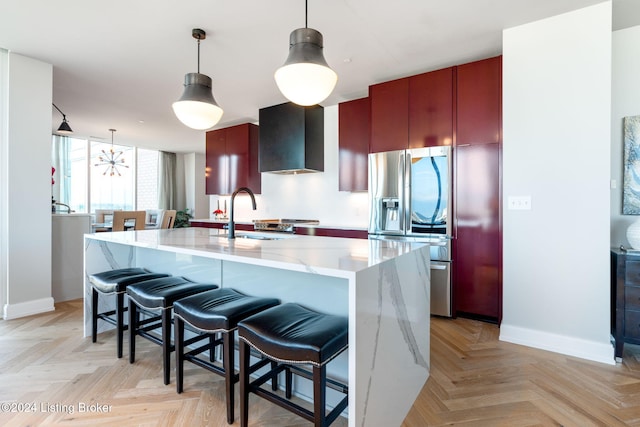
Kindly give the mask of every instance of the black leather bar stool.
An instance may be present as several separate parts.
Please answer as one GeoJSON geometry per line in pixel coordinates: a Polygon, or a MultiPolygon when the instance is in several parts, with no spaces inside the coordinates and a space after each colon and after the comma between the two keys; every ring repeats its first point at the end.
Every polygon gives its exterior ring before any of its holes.
{"type": "Polygon", "coordinates": [[[217,289],[218,285],[195,283],[181,277],[167,277],[154,279],[128,286],[126,291],[129,298],[129,363],[135,363],[135,336],[139,335],[153,342],[162,346],[163,358],[164,384],[170,384],[170,353],[175,349],[171,342],[171,334],[172,310],[173,304],[176,300],[202,292],[217,289]],[[139,308],[150,317],[141,320],[139,308]],[[161,335],[153,334],[149,331],[161,328],[161,335]]]}
{"type": "Polygon", "coordinates": [[[344,317],[319,313],[293,303],[288,303],[265,310],[238,323],[238,330],[240,349],[240,406],[242,427],[248,427],[248,411],[249,393],[253,393],[310,421],[317,427],[324,427],[330,425],[348,405],[348,386],[327,378],[325,365],[348,347],[348,319],[344,317]],[[313,380],[313,412],[289,400],[291,396],[292,373],[313,380]],[[278,362],[276,367],[258,378],[250,381],[249,374],[250,347],[254,348],[271,360],[278,362]],[[285,398],[260,386],[283,370],[286,375],[285,398]],[[327,385],[345,394],[344,398],[338,403],[330,413],[326,415],[326,389],[327,385]],[[312,374],[307,370],[301,369],[299,365],[312,365],[312,374]]]}
{"type": "Polygon", "coordinates": [[[239,376],[235,373],[235,347],[234,332],[239,321],[268,308],[278,305],[280,301],[275,298],[264,298],[248,296],[230,288],[224,288],[201,293],[175,301],[174,306],[174,334],[176,358],[176,377],[177,393],[183,393],[183,365],[185,360],[225,377],[227,410],[227,423],[232,424],[234,420],[234,385],[238,380],[239,376]],[[214,363],[215,347],[222,345],[222,367],[214,363]],[[196,336],[184,341],[185,324],[200,333],[196,336]],[[208,341],[186,352],[184,348],[203,340],[208,341]],[[197,356],[209,349],[209,361],[197,356]],[[222,334],[221,338],[217,337],[218,333],[222,334]]]}
{"type": "Polygon", "coordinates": [[[92,342],[97,342],[97,327],[99,319],[116,326],[117,336],[117,357],[121,359],[123,352],[123,335],[128,326],[124,324],[124,312],[128,310],[124,305],[124,297],[126,289],[128,285],[151,279],[170,276],[168,274],[152,273],[142,268],[122,268],[103,272],[95,274],[89,276],[89,281],[92,286],[92,299],[91,303],[92,317],[92,342]],[[115,309],[102,312],[99,312],[99,294],[108,295],[114,295],[116,300],[115,309]]]}

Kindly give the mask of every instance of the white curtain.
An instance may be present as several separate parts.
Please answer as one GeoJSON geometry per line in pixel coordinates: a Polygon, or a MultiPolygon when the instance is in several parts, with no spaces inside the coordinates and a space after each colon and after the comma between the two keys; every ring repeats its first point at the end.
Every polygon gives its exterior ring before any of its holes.
{"type": "Polygon", "coordinates": [[[176,180],[176,153],[162,152],[162,150],[159,154],[158,183],[158,209],[176,209],[175,206],[177,201],[176,180]]]}
{"type": "Polygon", "coordinates": [[[52,146],[52,166],[56,169],[51,178],[56,182],[52,186],[52,197],[55,201],[67,204],[70,204],[70,195],[71,187],[70,183],[71,177],[71,164],[69,156],[70,143],[68,136],[53,135],[52,146]]]}

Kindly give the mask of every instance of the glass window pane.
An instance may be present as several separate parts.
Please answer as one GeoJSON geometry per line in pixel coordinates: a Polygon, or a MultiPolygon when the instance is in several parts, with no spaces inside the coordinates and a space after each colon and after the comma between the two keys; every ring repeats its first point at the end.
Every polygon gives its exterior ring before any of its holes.
{"type": "Polygon", "coordinates": [[[159,152],[154,150],[137,149],[137,210],[147,210],[158,209],[158,164],[159,152]]]}
{"type": "Polygon", "coordinates": [[[134,210],[134,171],[132,166],[135,162],[133,147],[122,146],[99,142],[90,141],[91,162],[90,173],[91,184],[90,188],[91,208],[92,213],[97,209],[111,209],[134,210]]]}
{"type": "Polygon", "coordinates": [[[88,212],[87,195],[87,141],[81,139],[69,138],[69,176],[65,175],[64,179],[68,182],[68,203],[75,212],[88,212]]]}

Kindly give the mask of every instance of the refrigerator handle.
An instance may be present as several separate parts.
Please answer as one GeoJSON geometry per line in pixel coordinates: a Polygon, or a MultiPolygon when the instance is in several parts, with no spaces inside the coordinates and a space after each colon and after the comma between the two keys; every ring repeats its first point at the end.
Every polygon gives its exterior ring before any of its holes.
{"type": "Polygon", "coordinates": [[[404,199],[403,208],[403,220],[404,224],[402,228],[405,234],[411,234],[411,218],[412,209],[411,202],[411,176],[412,160],[410,151],[405,151],[404,159],[403,178],[404,188],[401,194],[404,199]]]}

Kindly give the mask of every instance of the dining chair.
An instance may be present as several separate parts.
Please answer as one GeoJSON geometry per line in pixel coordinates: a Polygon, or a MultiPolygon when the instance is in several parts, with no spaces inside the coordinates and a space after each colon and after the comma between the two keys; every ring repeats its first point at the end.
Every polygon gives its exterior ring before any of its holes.
{"type": "Polygon", "coordinates": [[[143,230],[145,229],[146,211],[114,211],[113,216],[113,222],[112,231],[125,231],[126,229],[143,230]],[[133,226],[128,224],[133,220],[133,226]],[[125,223],[128,225],[125,228],[125,223]]]}
{"type": "Polygon", "coordinates": [[[176,210],[165,210],[163,213],[162,222],[160,228],[163,229],[168,229],[173,228],[175,220],[176,214],[176,210]]]}
{"type": "Polygon", "coordinates": [[[164,210],[160,209],[146,209],[146,229],[157,229],[161,228],[162,219],[164,210]]]}
{"type": "MultiPolygon", "coordinates": [[[[95,224],[101,224],[110,223],[113,221],[113,217],[114,209],[95,209],[95,224]]],[[[112,231],[109,228],[97,227],[93,230],[96,232],[112,231]]]]}

